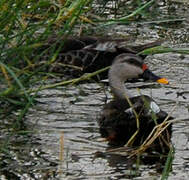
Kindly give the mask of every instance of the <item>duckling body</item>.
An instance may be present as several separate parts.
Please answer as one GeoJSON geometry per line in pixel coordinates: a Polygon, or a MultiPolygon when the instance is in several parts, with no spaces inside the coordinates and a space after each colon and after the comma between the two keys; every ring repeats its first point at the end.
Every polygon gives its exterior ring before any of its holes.
{"type": "MultiPolygon", "coordinates": [[[[66,74],[76,77],[80,76],[85,73],[90,73],[111,65],[115,57],[123,53],[129,53],[136,54],[144,50],[144,49],[160,45],[162,41],[158,41],[142,45],[136,46],[128,46],[126,41],[123,39],[98,38],[97,37],[86,36],[88,37],[73,37],[66,39],[56,59],[48,71],[59,73],[66,74]]],[[[55,39],[51,39],[44,45],[44,49],[50,45],[56,42],[55,39]]],[[[107,72],[100,74],[100,79],[107,78],[107,72]]],[[[56,43],[56,48],[61,47],[61,38],[60,41],[56,43]]],[[[45,56],[42,58],[48,60],[49,56],[48,54],[45,56]]],[[[141,56],[143,59],[147,56],[141,56]]]]}
{"type": "MultiPolygon", "coordinates": [[[[127,142],[136,131],[137,130],[136,117],[136,113],[139,120],[139,131],[134,141],[133,145],[140,145],[148,136],[154,127],[165,120],[168,114],[160,109],[154,100],[150,97],[145,95],[137,96],[133,96],[129,94],[125,86],[124,82],[129,78],[136,78],[141,77],[147,80],[148,79],[158,81],[163,78],[157,76],[150,71],[144,66],[142,58],[132,54],[124,54],[117,56],[110,69],[108,74],[110,87],[115,99],[105,105],[98,120],[100,131],[101,136],[107,139],[111,145],[121,146],[127,143],[127,142]],[[129,104],[127,97],[132,104],[132,108],[129,104]]],[[[165,80],[165,85],[167,82],[165,80]]]]}

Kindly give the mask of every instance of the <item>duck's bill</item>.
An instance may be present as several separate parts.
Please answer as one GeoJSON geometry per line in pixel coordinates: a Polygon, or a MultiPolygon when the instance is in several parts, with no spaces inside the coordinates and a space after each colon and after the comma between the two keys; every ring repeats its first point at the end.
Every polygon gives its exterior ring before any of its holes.
{"type": "Polygon", "coordinates": [[[157,80],[158,83],[165,84],[169,84],[169,81],[165,78],[161,78],[157,80]]]}
{"type": "Polygon", "coordinates": [[[157,82],[163,84],[167,84],[170,82],[165,78],[163,78],[156,75],[148,69],[145,69],[142,75],[142,77],[145,81],[146,80],[157,82]]]}

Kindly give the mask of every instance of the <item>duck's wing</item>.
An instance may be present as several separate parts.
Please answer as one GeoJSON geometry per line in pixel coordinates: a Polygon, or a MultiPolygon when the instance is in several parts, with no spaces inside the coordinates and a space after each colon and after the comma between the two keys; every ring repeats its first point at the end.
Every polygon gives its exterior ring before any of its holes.
{"type": "Polygon", "coordinates": [[[158,46],[163,42],[162,40],[158,40],[153,42],[141,45],[134,46],[128,45],[128,41],[127,41],[124,39],[98,39],[96,42],[84,47],[84,49],[89,50],[103,51],[106,52],[116,53],[116,52],[120,54],[123,53],[130,53],[137,54],[142,51],[146,49],[158,46]]]}
{"type": "Polygon", "coordinates": [[[115,53],[119,47],[123,46],[123,43],[126,41],[123,39],[98,39],[98,41],[96,43],[88,45],[89,46],[84,47],[84,49],[89,50],[93,50],[107,52],[115,53]]]}
{"type": "Polygon", "coordinates": [[[44,43],[43,48],[46,48],[51,46],[54,45],[56,46],[55,49],[60,48],[58,47],[62,46],[60,52],[61,53],[65,53],[74,50],[80,50],[85,47],[92,44],[96,43],[98,39],[95,37],[90,36],[76,37],[68,37],[68,38],[64,36],[60,37],[56,36],[50,36],[44,43]]]}

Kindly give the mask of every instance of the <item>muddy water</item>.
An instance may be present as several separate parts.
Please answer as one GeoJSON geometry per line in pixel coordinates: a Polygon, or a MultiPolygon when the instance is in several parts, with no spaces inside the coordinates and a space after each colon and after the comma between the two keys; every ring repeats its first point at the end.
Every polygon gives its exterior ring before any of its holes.
{"type": "MultiPolygon", "coordinates": [[[[157,162],[153,163],[146,162],[142,158],[136,159],[128,159],[124,156],[112,154],[99,156],[95,156],[97,151],[104,152],[108,147],[107,142],[99,142],[98,124],[97,126],[96,119],[105,101],[112,98],[108,88],[105,85],[97,83],[86,83],[82,84],[41,91],[38,95],[36,105],[28,112],[25,122],[26,126],[26,130],[33,131],[25,139],[17,137],[11,141],[16,145],[9,151],[14,158],[7,159],[1,162],[5,164],[5,168],[0,171],[10,179],[96,179],[154,179],[158,179],[162,168],[162,164],[157,162]]],[[[170,112],[175,108],[171,116],[185,120],[173,124],[172,142],[175,148],[175,156],[172,167],[173,171],[169,178],[172,179],[189,179],[189,155],[188,151],[189,147],[189,132],[188,128],[189,122],[189,80],[188,76],[189,66],[189,55],[183,55],[171,53],[148,56],[145,61],[152,71],[159,75],[166,77],[170,81],[170,85],[164,86],[140,82],[132,84],[128,83],[129,91],[134,95],[138,94],[136,87],[141,88],[141,93],[152,96],[164,111],[170,112]]],[[[117,25],[112,27],[107,34],[121,35],[132,35],[138,43],[154,40],[160,37],[167,37],[167,41],[163,44],[175,47],[189,47],[189,26],[187,20],[174,23],[158,23],[153,24],[145,23],[132,24],[129,26],[117,25]]],[[[164,12],[164,17],[174,14],[179,14],[183,17],[188,17],[189,13],[186,9],[186,6],[176,5],[178,10],[173,13],[164,5],[162,5],[162,12],[164,12]]],[[[5,177],[2,174],[1,178],[5,177]]]]}

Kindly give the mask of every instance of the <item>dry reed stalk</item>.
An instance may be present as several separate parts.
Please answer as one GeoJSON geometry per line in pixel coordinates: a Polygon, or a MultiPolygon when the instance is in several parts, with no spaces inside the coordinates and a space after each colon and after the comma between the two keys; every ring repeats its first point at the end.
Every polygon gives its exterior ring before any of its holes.
{"type": "MultiPolygon", "coordinates": [[[[162,132],[167,129],[167,128],[171,123],[171,121],[168,121],[168,119],[176,108],[178,103],[178,101],[175,106],[172,109],[163,122],[155,126],[149,135],[143,143],[138,149],[133,151],[130,156],[130,157],[135,155],[140,154],[146,150],[146,149],[150,147],[150,146],[155,140],[156,139],[161,136],[162,132]]],[[[168,143],[165,144],[170,148],[170,144],[168,143]]]]}
{"type": "Polygon", "coordinates": [[[60,176],[62,175],[63,171],[63,167],[64,153],[64,132],[62,131],[60,138],[60,147],[59,160],[60,162],[59,167],[59,171],[58,172],[60,176]]]}
{"type": "Polygon", "coordinates": [[[63,161],[64,157],[64,132],[62,131],[60,138],[60,149],[59,160],[62,161],[63,161]]]}
{"type": "Polygon", "coordinates": [[[11,87],[11,82],[7,72],[4,66],[0,65],[1,70],[6,80],[9,87],[11,87]]]}
{"type": "MultiPolygon", "coordinates": [[[[175,105],[172,109],[163,122],[155,126],[149,135],[143,143],[143,144],[136,149],[130,148],[126,146],[118,148],[111,149],[107,151],[108,153],[111,152],[120,152],[122,151],[130,153],[129,157],[131,157],[135,155],[143,153],[146,149],[150,147],[150,146],[158,137],[162,139],[166,145],[170,148],[172,146],[164,139],[163,135],[161,138],[162,132],[164,132],[166,130],[169,125],[175,122],[178,122],[183,121],[188,119],[180,119],[168,120],[168,119],[176,108],[178,104],[178,102],[177,101],[175,105]]],[[[136,132],[132,136],[127,143],[127,145],[130,140],[130,139],[136,136],[135,134],[136,132]]]]}

